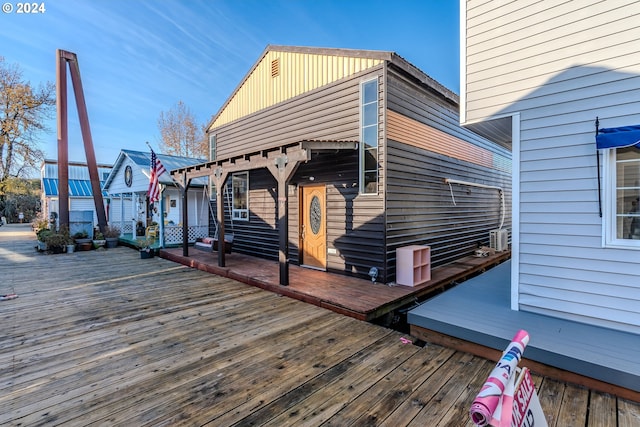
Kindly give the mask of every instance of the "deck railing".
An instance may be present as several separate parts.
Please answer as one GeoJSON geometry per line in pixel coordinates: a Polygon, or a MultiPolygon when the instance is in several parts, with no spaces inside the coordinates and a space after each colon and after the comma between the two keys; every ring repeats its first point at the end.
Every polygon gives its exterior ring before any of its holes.
{"type": "MultiPolygon", "coordinates": [[[[183,241],[183,231],[182,226],[165,226],[164,231],[164,238],[165,244],[181,244],[183,241]]],[[[207,237],[209,233],[208,226],[206,225],[201,225],[197,226],[188,226],[188,243],[194,243],[197,238],[207,237]]]]}

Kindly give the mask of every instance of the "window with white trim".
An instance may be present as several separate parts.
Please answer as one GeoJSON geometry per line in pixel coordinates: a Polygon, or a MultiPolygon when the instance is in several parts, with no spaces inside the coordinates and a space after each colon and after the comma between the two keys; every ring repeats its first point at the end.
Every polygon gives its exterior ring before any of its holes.
{"type": "Polygon", "coordinates": [[[241,172],[232,174],[232,214],[233,220],[242,220],[249,221],[249,184],[248,180],[249,176],[248,172],[241,172]]]}
{"type": "Polygon", "coordinates": [[[361,104],[360,121],[361,125],[360,134],[360,192],[364,194],[376,194],[378,190],[378,121],[379,108],[378,80],[377,79],[362,82],[360,90],[361,94],[361,104]]]}
{"type": "Polygon", "coordinates": [[[216,134],[210,134],[209,137],[209,160],[212,161],[216,160],[216,134]]]}
{"type": "Polygon", "coordinates": [[[616,246],[640,247],[640,147],[636,146],[607,149],[605,155],[609,157],[605,161],[605,175],[608,182],[606,186],[605,227],[605,237],[607,245],[616,246]]]}

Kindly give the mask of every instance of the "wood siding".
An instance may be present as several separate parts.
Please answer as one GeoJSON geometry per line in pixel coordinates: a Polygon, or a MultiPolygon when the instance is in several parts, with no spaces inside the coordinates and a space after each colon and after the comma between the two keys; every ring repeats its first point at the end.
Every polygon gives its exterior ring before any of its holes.
{"type": "Polygon", "coordinates": [[[621,0],[614,2],[489,2],[469,1],[466,6],[466,87],[466,121],[487,120],[504,114],[519,113],[521,118],[518,150],[520,189],[518,206],[520,231],[518,252],[519,256],[519,305],[521,309],[640,334],[640,251],[631,249],[603,248],[603,220],[598,213],[598,189],[594,121],[599,116],[602,128],[640,123],[640,31],[638,2],[621,0]]]}
{"type": "Polygon", "coordinates": [[[510,152],[460,127],[455,105],[443,103],[435,95],[422,91],[400,75],[391,71],[388,78],[389,97],[388,95],[386,219],[388,264],[395,270],[395,251],[398,247],[415,244],[426,244],[432,247],[432,261],[434,265],[441,265],[470,254],[481,245],[489,245],[489,230],[498,228],[502,219],[500,196],[498,190],[445,184],[444,179],[449,178],[504,188],[505,204],[504,228],[510,229],[511,171],[510,152]]]}
{"type": "Polygon", "coordinates": [[[361,57],[279,51],[268,51],[246,77],[242,83],[218,114],[210,128],[216,128],[251,114],[340,80],[353,76],[382,63],[381,59],[361,57]]]}

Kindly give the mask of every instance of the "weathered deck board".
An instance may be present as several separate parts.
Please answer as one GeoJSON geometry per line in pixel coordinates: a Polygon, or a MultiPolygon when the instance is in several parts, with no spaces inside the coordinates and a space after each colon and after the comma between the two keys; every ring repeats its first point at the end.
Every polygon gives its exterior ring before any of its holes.
{"type": "MultiPolygon", "coordinates": [[[[0,293],[17,292],[19,299],[0,302],[0,320],[3,326],[0,342],[0,425],[23,426],[65,425],[154,426],[199,425],[222,426],[274,425],[343,426],[468,425],[468,407],[494,364],[484,359],[436,345],[421,347],[401,343],[402,334],[234,281],[159,259],[140,260],[136,251],[126,248],[58,255],[38,255],[32,248],[33,242],[9,240],[3,226],[0,230],[0,293]]],[[[575,418],[575,425],[639,425],[640,404],[536,376],[544,411],[556,426],[575,418]]]]}
{"type": "Polygon", "coordinates": [[[478,273],[509,258],[510,252],[497,253],[488,257],[481,258],[469,256],[449,265],[433,268],[431,280],[415,287],[403,286],[389,286],[354,277],[332,274],[293,265],[289,266],[290,275],[289,286],[284,287],[279,285],[279,268],[277,262],[235,253],[225,256],[226,267],[217,266],[217,252],[204,252],[190,248],[188,257],[183,256],[183,248],[171,248],[160,251],[162,257],[205,271],[234,279],[359,319],[369,321],[383,317],[397,309],[411,305],[449,286],[455,282],[478,273]]]}

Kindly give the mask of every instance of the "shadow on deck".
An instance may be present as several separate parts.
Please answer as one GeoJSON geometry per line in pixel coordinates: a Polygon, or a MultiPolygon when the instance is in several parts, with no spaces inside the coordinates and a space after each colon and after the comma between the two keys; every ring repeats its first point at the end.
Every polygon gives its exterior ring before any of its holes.
{"type": "Polygon", "coordinates": [[[371,321],[379,321],[385,316],[392,315],[396,310],[412,306],[437,292],[444,290],[451,285],[481,272],[504,261],[510,257],[510,252],[503,252],[481,258],[469,256],[445,266],[437,267],[432,270],[431,280],[415,287],[398,285],[390,286],[359,278],[310,269],[293,265],[289,265],[289,286],[280,286],[279,281],[279,266],[277,262],[237,253],[227,254],[225,258],[226,267],[217,266],[217,252],[205,252],[189,247],[189,256],[184,257],[182,248],[168,248],[160,251],[160,256],[194,268],[221,276],[231,278],[267,290],[328,309],[360,320],[371,321]]]}
{"type": "Polygon", "coordinates": [[[510,260],[485,273],[477,276],[427,301],[408,313],[411,334],[427,342],[436,343],[468,352],[494,360],[499,359],[500,353],[508,344],[519,328],[528,330],[531,340],[524,353],[526,360],[523,365],[538,373],[638,401],[640,400],[640,364],[637,359],[640,352],[640,337],[633,334],[523,311],[510,310],[510,260]]]}

